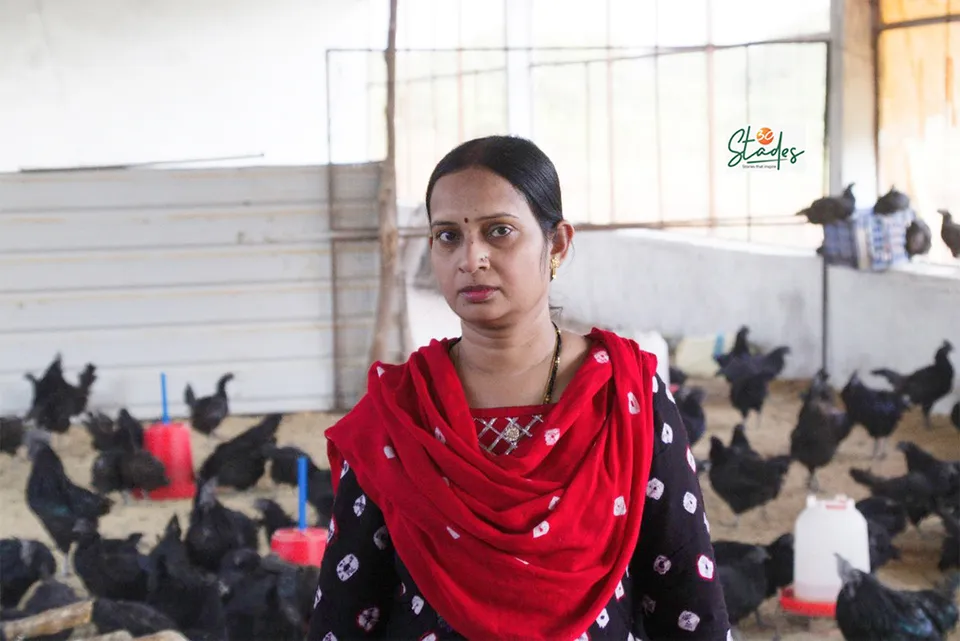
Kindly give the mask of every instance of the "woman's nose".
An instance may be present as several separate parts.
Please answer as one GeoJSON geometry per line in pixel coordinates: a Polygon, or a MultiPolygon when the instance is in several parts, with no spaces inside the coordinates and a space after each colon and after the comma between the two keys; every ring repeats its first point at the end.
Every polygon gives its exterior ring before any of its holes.
{"type": "Polygon", "coordinates": [[[489,266],[488,252],[483,244],[469,239],[464,245],[463,252],[460,263],[460,270],[466,273],[474,273],[479,270],[489,266]]]}

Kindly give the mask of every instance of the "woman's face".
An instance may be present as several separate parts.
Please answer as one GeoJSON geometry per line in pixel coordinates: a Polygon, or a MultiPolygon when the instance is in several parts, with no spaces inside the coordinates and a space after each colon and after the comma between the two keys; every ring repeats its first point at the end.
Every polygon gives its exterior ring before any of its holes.
{"type": "Polygon", "coordinates": [[[549,244],[526,200],[509,182],[494,173],[482,168],[469,168],[440,178],[435,184],[431,197],[431,263],[441,291],[451,308],[463,321],[504,326],[515,322],[519,318],[546,310],[548,303],[549,261],[554,254],[562,261],[570,244],[574,228],[563,221],[549,244]]]}

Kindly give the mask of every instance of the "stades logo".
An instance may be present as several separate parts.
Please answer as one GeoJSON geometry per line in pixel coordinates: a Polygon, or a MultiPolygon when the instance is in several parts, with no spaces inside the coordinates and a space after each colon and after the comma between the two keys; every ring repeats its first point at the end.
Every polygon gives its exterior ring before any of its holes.
{"type": "Polygon", "coordinates": [[[758,128],[755,134],[751,135],[752,128],[748,125],[735,131],[728,140],[727,146],[732,155],[728,161],[728,167],[780,169],[785,168],[783,164],[796,165],[799,157],[805,153],[804,149],[798,147],[798,143],[790,145],[790,139],[784,144],[784,130],[776,131],[769,127],[763,126],[758,128]]]}

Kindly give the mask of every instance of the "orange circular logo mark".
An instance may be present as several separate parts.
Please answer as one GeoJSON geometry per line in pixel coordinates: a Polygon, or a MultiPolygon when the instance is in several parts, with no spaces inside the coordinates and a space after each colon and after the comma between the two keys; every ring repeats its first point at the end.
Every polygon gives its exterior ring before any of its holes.
{"type": "Polygon", "coordinates": [[[762,127],[757,131],[756,136],[757,141],[762,145],[767,145],[773,142],[774,137],[774,133],[771,129],[766,127],[762,127]]]}

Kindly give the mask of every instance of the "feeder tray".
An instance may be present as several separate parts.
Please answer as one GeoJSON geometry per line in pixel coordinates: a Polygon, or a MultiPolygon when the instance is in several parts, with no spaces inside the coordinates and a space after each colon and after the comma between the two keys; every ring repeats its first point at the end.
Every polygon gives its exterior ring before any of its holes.
{"type": "Polygon", "coordinates": [[[299,565],[305,565],[320,566],[326,548],[328,532],[327,528],[313,527],[308,527],[302,530],[298,528],[287,528],[276,530],[271,538],[271,550],[284,560],[299,565]]]}
{"type": "Polygon", "coordinates": [[[780,606],[783,610],[792,614],[813,618],[835,618],[836,602],[813,602],[801,600],[796,597],[792,585],[782,588],[779,600],[780,606]]]}

